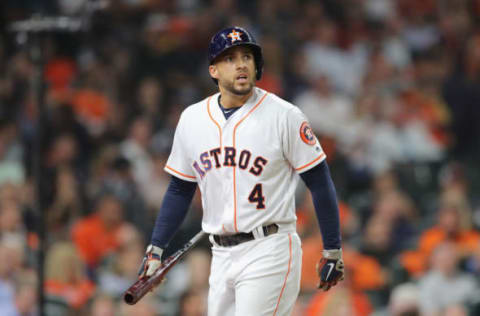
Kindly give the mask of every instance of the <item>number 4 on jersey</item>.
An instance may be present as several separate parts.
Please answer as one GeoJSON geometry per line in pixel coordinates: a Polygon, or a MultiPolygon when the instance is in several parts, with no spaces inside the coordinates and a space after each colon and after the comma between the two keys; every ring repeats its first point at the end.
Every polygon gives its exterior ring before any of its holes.
{"type": "Polygon", "coordinates": [[[259,209],[265,209],[265,197],[263,196],[262,185],[261,183],[255,185],[248,198],[249,202],[254,203],[256,203],[256,208],[259,209]]]}

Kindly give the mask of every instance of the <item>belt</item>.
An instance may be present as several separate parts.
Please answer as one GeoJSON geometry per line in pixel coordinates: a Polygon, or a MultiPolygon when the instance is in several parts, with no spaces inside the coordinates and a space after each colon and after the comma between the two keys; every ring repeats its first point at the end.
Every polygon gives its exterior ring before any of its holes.
{"type": "MultiPolygon", "coordinates": [[[[253,240],[256,238],[252,232],[247,233],[241,232],[243,233],[239,233],[232,235],[213,235],[214,241],[219,245],[225,247],[230,247],[235,246],[241,243],[253,240]]],[[[265,237],[278,232],[278,224],[271,224],[262,227],[263,231],[265,237]]]]}

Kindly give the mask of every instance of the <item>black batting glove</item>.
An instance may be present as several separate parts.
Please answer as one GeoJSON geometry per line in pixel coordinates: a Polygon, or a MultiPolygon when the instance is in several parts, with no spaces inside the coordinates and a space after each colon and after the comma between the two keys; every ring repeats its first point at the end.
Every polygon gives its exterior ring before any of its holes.
{"type": "Polygon", "coordinates": [[[331,250],[323,250],[323,258],[319,262],[316,267],[317,272],[320,278],[318,288],[327,291],[334,286],[340,281],[344,280],[344,265],[342,257],[342,249],[333,249],[331,250]]]}

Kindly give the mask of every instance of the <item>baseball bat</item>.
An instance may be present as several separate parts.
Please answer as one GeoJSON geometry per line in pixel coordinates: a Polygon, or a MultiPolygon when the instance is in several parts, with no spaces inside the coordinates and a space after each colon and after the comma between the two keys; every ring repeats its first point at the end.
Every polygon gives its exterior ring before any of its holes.
{"type": "Polygon", "coordinates": [[[123,298],[125,302],[130,305],[133,305],[139,301],[147,293],[152,290],[163,281],[167,273],[185,254],[188,251],[202,239],[202,237],[206,235],[203,231],[200,231],[181,248],[161,262],[161,266],[149,277],[140,278],[132,285],[125,291],[123,298]]]}

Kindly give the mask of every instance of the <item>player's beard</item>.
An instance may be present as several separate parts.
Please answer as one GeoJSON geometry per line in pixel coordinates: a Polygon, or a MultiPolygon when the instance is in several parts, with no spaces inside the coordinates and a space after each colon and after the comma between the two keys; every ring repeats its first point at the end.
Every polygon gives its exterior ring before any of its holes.
{"type": "Polygon", "coordinates": [[[250,94],[254,86],[254,83],[251,81],[248,82],[243,88],[239,89],[235,87],[235,83],[232,79],[232,81],[224,82],[222,85],[224,89],[233,94],[236,95],[242,96],[250,94]]]}

